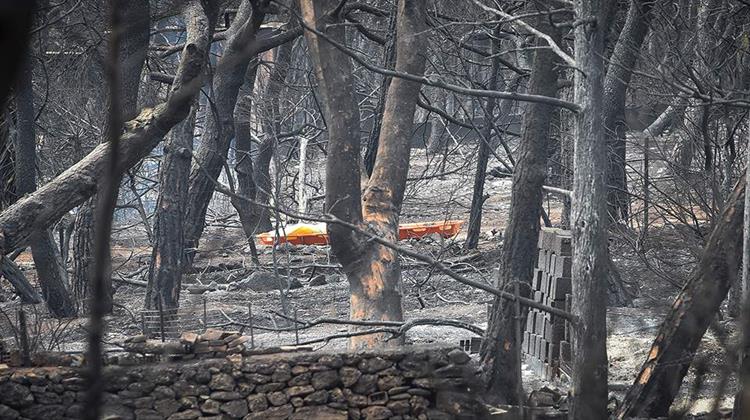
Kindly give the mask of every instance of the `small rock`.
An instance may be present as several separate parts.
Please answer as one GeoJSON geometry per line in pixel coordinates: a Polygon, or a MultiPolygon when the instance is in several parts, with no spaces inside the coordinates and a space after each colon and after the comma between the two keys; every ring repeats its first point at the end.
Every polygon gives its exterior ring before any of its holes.
{"type": "Polygon", "coordinates": [[[192,420],[197,419],[201,416],[201,412],[196,409],[192,409],[173,414],[166,419],[169,420],[192,420]]]}
{"type": "Polygon", "coordinates": [[[289,399],[288,395],[284,392],[273,392],[268,394],[267,393],[267,398],[271,405],[276,406],[280,406],[286,404],[289,400],[289,399]]]}
{"type": "Polygon", "coordinates": [[[297,409],[291,418],[293,420],[347,420],[348,418],[347,412],[343,410],[324,406],[307,406],[297,409]]]}
{"type": "Polygon", "coordinates": [[[209,388],[214,391],[231,391],[234,389],[235,383],[234,379],[231,375],[224,373],[220,373],[213,376],[209,384],[209,388]]]}
{"type": "Polygon", "coordinates": [[[254,394],[247,397],[246,400],[248,407],[251,412],[262,412],[268,408],[268,402],[265,394],[254,394]]]}
{"type": "Polygon", "coordinates": [[[358,366],[359,370],[364,373],[375,373],[388,368],[392,366],[393,363],[380,357],[372,357],[361,361],[358,366]]]}
{"type": "Polygon", "coordinates": [[[286,390],[287,395],[291,397],[304,396],[310,394],[316,390],[310,385],[304,385],[302,386],[295,386],[291,387],[286,390]]]}
{"type": "Polygon", "coordinates": [[[377,375],[371,374],[363,374],[352,388],[355,393],[363,394],[367,395],[377,391],[377,382],[378,378],[377,375]]]}
{"type": "Polygon", "coordinates": [[[297,408],[303,406],[304,402],[303,398],[299,397],[292,397],[290,401],[293,407],[297,408]]]}
{"type": "Polygon", "coordinates": [[[239,418],[243,417],[248,414],[248,407],[247,403],[243,400],[233,400],[225,403],[221,405],[221,411],[233,418],[239,418]]]}
{"type": "Polygon", "coordinates": [[[218,391],[210,393],[210,398],[219,401],[223,402],[228,401],[237,400],[241,398],[241,396],[238,392],[228,391],[218,391]]]}
{"type": "Polygon", "coordinates": [[[181,404],[177,401],[173,399],[165,399],[161,400],[154,401],[154,409],[158,412],[164,417],[167,417],[177,412],[181,408],[181,404]]]}
{"type": "Polygon", "coordinates": [[[457,365],[462,365],[467,363],[471,360],[470,356],[463,351],[459,349],[452,349],[447,355],[451,362],[457,365]]]}
{"type": "Polygon", "coordinates": [[[323,389],[316,391],[311,394],[307,395],[304,399],[305,404],[310,405],[322,405],[327,403],[329,395],[327,391],[323,389]]]}
{"type": "Polygon", "coordinates": [[[215,400],[209,399],[199,406],[201,410],[204,414],[215,415],[220,414],[220,409],[221,403],[215,400]]]}
{"type": "Polygon", "coordinates": [[[261,412],[257,413],[252,413],[246,416],[243,420],[285,420],[289,418],[292,414],[294,409],[290,403],[286,405],[277,407],[273,407],[261,412]]]}
{"type": "Polygon", "coordinates": [[[373,406],[362,409],[362,416],[367,420],[383,420],[388,419],[394,415],[391,410],[384,406],[373,406]]]}
{"type": "Polygon", "coordinates": [[[325,371],[317,372],[313,374],[311,382],[313,387],[317,390],[322,389],[328,389],[332,388],[337,385],[339,381],[339,377],[336,371],[330,370],[325,371]]]}
{"type": "Polygon", "coordinates": [[[356,383],[362,375],[360,371],[355,368],[349,367],[342,367],[339,371],[339,375],[344,386],[345,387],[350,387],[356,383]]]}

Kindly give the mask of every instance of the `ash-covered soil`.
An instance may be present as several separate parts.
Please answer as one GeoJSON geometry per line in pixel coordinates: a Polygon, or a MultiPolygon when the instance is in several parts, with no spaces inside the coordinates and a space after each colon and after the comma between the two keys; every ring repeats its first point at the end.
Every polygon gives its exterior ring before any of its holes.
{"type": "MultiPolygon", "coordinates": [[[[300,281],[303,287],[291,290],[262,292],[234,289],[232,285],[259,269],[252,264],[246,244],[236,219],[215,217],[222,222],[207,227],[193,273],[185,275],[180,310],[183,330],[201,331],[205,321],[211,326],[223,325],[233,321],[252,325],[256,347],[287,345],[343,334],[348,330],[347,326],[326,324],[287,332],[268,331],[263,328],[281,329],[293,326],[282,315],[308,321],[323,317],[344,319],[348,317],[348,285],[326,247],[284,247],[280,249],[260,248],[262,270],[277,271],[300,281]],[[195,295],[188,290],[195,284],[203,284],[215,290],[195,295]],[[310,280],[323,275],[327,285],[309,286],[310,280]],[[251,304],[253,317],[248,317],[251,304]]],[[[664,316],[695,262],[695,256],[682,250],[670,230],[653,227],[652,232],[656,249],[649,252],[662,254],[660,269],[670,275],[669,279],[654,274],[653,267],[647,267],[630,245],[615,234],[610,245],[615,264],[624,280],[639,293],[632,307],[610,308],[608,312],[608,347],[610,384],[614,395],[621,396],[634,379],[664,316]]],[[[452,319],[486,329],[489,294],[464,285],[414,260],[403,258],[403,305],[406,319],[427,318],[452,319]]],[[[409,182],[402,220],[406,222],[451,219],[467,220],[471,197],[471,179],[474,169],[469,156],[449,162],[437,171],[434,162],[420,150],[414,152],[410,177],[428,176],[427,180],[409,182]]],[[[462,250],[464,231],[456,239],[446,241],[431,237],[424,240],[403,243],[422,252],[452,263],[452,267],[466,277],[491,284],[502,250],[502,236],[510,203],[510,179],[487,178],[485,192],[489,197],[484,206],[482,237],[479,249],[468,253],[462,250]]],[[[710,409],[726,368],[726,354],[713,331],[703,339],[697,364],[682,387],[681,399],[691,402],[691,412],[704,412],[710,409]]],[[[107,319],[106,343],[110,351],[117,352],[123,339],[141,332],[140,312],[143,308],[144,288],[116,281],[115,310],[107,319]]],[[[113,247],[115,279],[144,269],[151,254],[144,232],[137,225],[115,234],[113,247]]],[[[61,323],[46,318],[44,308],[31,309],[41,343],[67,351],[82,351],[85,346],[85,317],[61,323]]],[[[475,334],[465,330],[444,326],[418,326],[405,333],[407,343],[438,343],[452,345],[475,334]]],[[[8,284],[3,284],[4,302],[0,303],[0,327],[9,346],[14,347],[12,327],[18,302],[11,298],[8,284]]],[[[525,368],[524,378],[527,391],[550,385],[565,389],[564,380],[549,385],[525,368]]],[[[554,223],[558,222],[562,204],[552,196],[544,204],[554,223]]],[[[35,282],[32,259],[27,251],[17,259],[31,280],[35,282]]],[[[731,377],[720,401],[721,407],[731,406],[735,382],[731,377]]],[[[345,348],[345,338],[311,344],[315,348],[345,348]]],[[[724,329],[730,342],[734,339],[734,322],[717,320],[717,328],[724,329]]],[[[133,279],[143,281],[142,273],[133,279]]],[[[227,324],[226,329],[240,329],[227,324]]]]}

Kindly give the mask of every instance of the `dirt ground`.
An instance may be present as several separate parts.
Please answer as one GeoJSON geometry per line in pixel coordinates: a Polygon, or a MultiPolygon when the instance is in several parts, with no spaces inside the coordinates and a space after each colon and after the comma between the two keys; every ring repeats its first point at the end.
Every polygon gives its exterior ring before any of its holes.
{"type": "MultiPolygon", "coordinates": [[[[302,282],[303,287],[282,293],[275,291],[261,293],[248,290],[229,290],[231,283],[246,277],[254,270],[241,230],[225,224],[207,228],[196,263],[196,272],[185,277],[185,288],[195,283],[214,284],[218,290],[197,294],[184,290],[181,300],[182,329],[201,331],[205,319],[209,325],[222,325],[230,319],[249,324],[248,310],[251,303],[254,341],[257,348],[293,344],[345,332],[346,326],[328,324],[300,330],[280,333],[263,331],[263,327],[285,327],[289,325],[277,312],[307,320],[323,317],[347,318],[348,314],[348,285],[325,247],[308,246],[276,249],[260,247],[263,269],[277,268],[302,282]],[[305,284],[319,273],[325,275],[328,284],[314,287],[305,284]]],[[[678,289],[649,271],[628,246],[615,238],[611,244],[612,254],[623,278],[638,291],[632,307],[609,308],[608,313],[608,338],[609,378],[613,394],[619,397],[632,382],[678,289]]],[[[412,260],[403,258],[403,304],[406,318],[453,318],[485,329],[490,295],[459,283],[412,260]]],[[[442,170],[426,169],[436,167],[421,149],[414,152],[411,176],[427,175],[430,179],[410,182],[402,213],[404,222],[450,219],[467,220],[471,196],[471,159],[458,156],[442,170]]],[[[487,178],[485,192],[490,195],[484,206],[482,237],[477,258],[453,267],[468,277],[492,284],[510,203],[510,179],[487,178]]],[[[725,354],[714,333],[709,333],[703,340],[698,358],[705,374],[697,375],[694,367],[682,388],[681,400],[692,401],[690,412],[710,411],[725,365],[725,354]],[[697,380],[703,382],[696,393],[690,393],[697,380]]],[[[145,292],[143,288],[116,282],[115,311],[108,319],[107,342],[111,351],[118,351],[117,343],[141,330],[140,314],[145,292]]],[[[150,250],[141,229],[131,228],[116,235],[114,243],[114,266],[120,274],[135,272],[149,262],[150,250]]],[[[470,332],[450,327],[422,326],[411,330],[405,335],[408,343],[442,343],[456,346],[460,340],[473,336],[470,332]]],[[[420,251],[448,260],[464,255],[460,246],[465,236],[465,229],[455,240],[441,241],[434,238],[407,243],[420,251]]],[[[83,351],[86,319],[82,318],[71,322],[57,340],[58,348],[69,351],[83,351]]],[[[0,329],[13,347],[9,324],[16,304],[4,284],[5,301],[0,307],[9,317],[0,316],[0,329]]],[[[677,278],[685,279],[690,270],[691,257],[686,255],[672,259],[675,266],[670,272],[677,278]]],[[[564,382],[546,383],[525,368],[524,377],[527,391],[544,385],[565,388],[564,382]]],[[[559,220],[561,204],[552,197],[545,204],[554,222],[559,220]]],[[[730,407],[735,383],[732,377],[719,404],[730,407]]],[[[345,348],[346,340],[339,339],[312,345],[316,348],[345,348]]],[[[33,272],[30,256],[26,252],[17,260],[33,280],[33,272]]],[[[718,325],[728,330],[731,341],[735,328],[732,322],[722,320],[718,325]]],[[[48,336],[56,324],[49,320],[43,329],[48,336]]],[[[654,229],[654,235],[664,235],[668,244],[668,233],[654,229]]]]}

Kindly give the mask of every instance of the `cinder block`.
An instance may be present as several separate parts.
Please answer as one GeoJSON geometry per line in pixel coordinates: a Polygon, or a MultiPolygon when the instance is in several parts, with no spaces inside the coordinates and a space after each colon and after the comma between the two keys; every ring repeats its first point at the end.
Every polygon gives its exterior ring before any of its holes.
{"type": "Polygon", "coordinates": [[[552,288],[550,294],[554,300],[564,300],[566,295],[571,294],[572,290],[572,281],[570,277],[557,277],[552,280],[552,288]]]}
{"type": "Polygon", "coordinates": [[[572,350],[571,343],[568,341],[561,341],[560,344],[560,360],[564,362],[568,363],[572,361],[572,350]]]}
{"type": "Polygon", "coordinates": [[[556,235],[552,249],[555,253],[561,256],[568,256],[572,255],[572,238],[569,231],[561,231],[556,235]]]}
{"type": "Polygon", "coordinates": [[[555,277],[571,277],[572,263],[572,257],[568,256],[563,257],[555,257],[555,270],[550,272],[554,274],[555,277]]]}

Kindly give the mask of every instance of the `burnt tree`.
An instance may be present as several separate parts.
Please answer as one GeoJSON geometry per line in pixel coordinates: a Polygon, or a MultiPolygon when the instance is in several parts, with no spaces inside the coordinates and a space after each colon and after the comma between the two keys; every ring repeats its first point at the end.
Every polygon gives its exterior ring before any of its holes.
{"type": "MultiPolygon", "coordinates": [[[[388,88],[375,163],[364,194],[360,193],[360,150],[359,113],[353,90],[352,66],[349,58],[340,49],[345,43],[344,27],[338,25],[326,26],[331,18],[338,18],[325,13],[336,12],[337,0],[320,1],[300,0],[300,6],[307,29],[305,33],[319,87],[325,106],[329,137],[326,171],[326,210],[336,217],[357,225],[390,241],[398,240],[399,213],[403,199],[409,164],[410,144],[415,108],[421,85],[401,78],[392,80],[388,88]]],[[[342,226],[329,223],[328,228],[332,250],[344,267],[350,286],[350,318],[356,320],[402,320],[400,263],[396,251],[374,243],[342,226]]],[[[399,2],[396,27],[396,71],[419,75],[423,73],[425,58],[425,0],[399,2]]],[[[385,345],[383,333],[350,338],[350,348],[356,349],[385,345]]],[[[397,344],[395,339],[389,344],[397,344]]]]}
{"type": "MultiPolygon", "coordinates": [[[[539,234],[543,195],[542,187],[546,178],[547,158],[551,125],[555,107],[541,103],[529,103],[524,117],[522,133],[516,164],[514,168],[509,219],[506,230],[498,282],[503,289],[512,293],[516,284],[520,282],[519,293],[528,298],[537,252],[537,239],[539,234]]],[[[509,404],[517,404],[521,362],[518,358],[518,352],[513,319],[515,315],[513,303],[496,297],[493,302],[489,324],[481,351],[481,361],[484,368],[485,379],[492,397],[509,404]]],[[[556,96],[558,72],[555,67],[556,54],[548,49],[537,49],[534,57],[528,91],[532,94],[552,97],[556,96]]],[[[540,16],[534,26],[556,39],[560,39],[558,30],[552,27],[548,16],[540,16]]],[[[520,322],[523,327],[527,308],[523,307],[520,322]]],[[[539,48],[547,44],[541,39],[536,41],[539,48]]]]}
{"type": "Polygon", "coordinates": [[[627,221],[629,214],[629,206],[630,202],[627,190],[626,168],[626,132],[628,128],[625,119],[625,112],[626,94],[634,68],[640,55],[640,49],[649,30],[653,0],[631,0],[625,24],[616,42],[610,61],[604,82],[604,98],[603,120],[605,128],[606,143],[609,151],[608,182],[608,204],[610,217],[616,221],[627,221]]]}
{"type": "MultiPolygon", "coordinates": [[[[17,130],[15,149],[16,192],[21,195],[33,193],[36,189],[36,134],[34,122],[35,115],[33,85],[33,69],[31,63],[31,57],[27,56],[19,76],[15,94],[17,130]]],[[[37,273],[37,279],[44,299],[51,314],[56,317],[73,317],[76,313],[76,308],[67,288],[68,279],[67,273],[59,254],[50,229],[41,229],[34,233],[30,242],[32,255],[37,273]]]]}
{"type": "Polygon", "coordinates": [[[643,365],[633,384],[629,389],[617,414],[617,418],[640,416],[658,417],[667,415],[670,407],[692,362],[702,338],[718,311],[737,275],[742,258],[742,236],[746,187],[746,178],[742,176],[733,191],[705,246],[699,265],[675,300],[669,313],[660,328],[643,365]]]}
{"type": "Polygon", "coordinates": [[[234,136],[234,109],[249,63],[257,53],[253,47],[257,45],[256,38],[258,30],[264,19],[268,4],[267,0],[250,1],[243,0],[237,13],[229,29],[223,52],[213,76],[212,93],[213,106],[207,117],[206,126],[201,136],[200,144],[194,155],[195,162],[192,167],[189,180],[189,200],[186,204],[186,212],[183,226],[186,251],[185,268],[191,265],[197,251],[198,243],[204,229],[205,217],[215,187],[214,182],[219,176],[225,164],[231,141],[234,136]]]}
{"type": "Polygon", "coordinates": [[[607,158],[602,117],[603,102],[604,56],[605,39],[614,3],[602,0],[575,0],[576,19],[583,22],[575,28],[574,44],[576,69],[574,80],[574,99],[581,109],[577,116],[574,138],[574,166],[571,224],[574,253],[572,265],[573,301],[573,311],[579,321],[573,333],[573,356],[570,419],[607,418],[607,379],[608,365],[606,343],[606,318],[608,251],[606,183],[607,158]]]}
{"type": "MultiPolygon", "coordinates": [[[[123,34],[118,53],[118,65],[121,76],[118,88],[121,101],[121,110],[122,118],[129,120],[135,117],[138,112],[137,103],[142,70],[148,51],[150,32],[149,0],[138,0],[130,3],[129,7],[123,8],[123,34]]],[[[76,217],[76,227],[73,240],[74,244],[73,267],[73,287],[77,300],[87,303],[80,309],[88,311],[88,300],[91,295],[93,286],[91,282],[92,277],[95,233],[93,228],[96,224],[95,210],[97,206],[97,201],[104,198],[96,194],[86,205],[81,207],[76,217]]],[[[105,289],[111,292],[107,294],[106,311],[112,312],[111,276],[107,275],[105,279],[105,289]]],[[[104,142],[109,136],[109,122],[104,122],[104,142]]],[[[119,186],[120,178],[113,181],[119,186]]],[[[111,259],[109,251],[106,258],[111,259]]],[[[112,265],[110,260],[107,265],[112,265]]]]}

